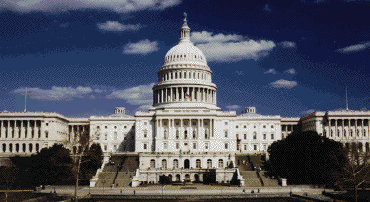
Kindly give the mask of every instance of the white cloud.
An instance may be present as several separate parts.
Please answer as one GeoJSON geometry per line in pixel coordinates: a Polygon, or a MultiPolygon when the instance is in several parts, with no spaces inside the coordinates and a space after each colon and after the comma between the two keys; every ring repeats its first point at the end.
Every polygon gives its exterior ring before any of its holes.
{"type": "Polygon", "coordinates": [[[266,74],[277,74],[276,70],[274,69],[270,69],[265,72],[263,73],[266,74]]]}
{"type": "MultiPolygon", "coordinates": [[[[76,88],[68,87],[57,87],[53,86],[51,89],[29,88],[27,88],[27,96],[32,99],[42,100],[53,101],[69,101],[73,99],[74,98],[82,98],[87,94],[91,93],[92,91],[93,90],[89,87],[82,87],[80,86],[76,88]]],[[[20,88],[15,90],[12,92],[19,95],[25,95],[26,93],[26,88],[20,88]]]]}
{"type": "Polygon", "coordinates": [[[122,90],[113,91],[111,94],[106,96],[106,98],[111,99],[122,99],[126,100],[129,104],[138,105],[147,105],[151,104],[153,100],[152,89],[154,85],[154,83],[147,85],[142,85],[122,90]]]}
{"type": "Polygon", "coordinates": [[[121,13],[138,11],[147,9],[154,10],[159,10],[174,6],[180,4],[182,0],[62,0],[2,0],[0,4],[0,8],[8,9],[19,12],[30,12],[34,11],[51,12],[64,12],[69,10],[86,9],[102,9],[111,10],[117,13],[121,13]]]}
{"type": "Polygon", "coordinates": [[[364,43],[353,45],[340,49],[337,50],[337,52],[344,53],[348,53],[361,51],[366,49],[370,47],[370,42],[365,42],[367,43],[364,43]]]}
{"type": "Polygon", "coordinates": [[[295,44],[297,43],[288,41],[284,41],[278,44],[281,45],[279,46],[286,48],[293,48],[297,45],[295,44]]]}
{"type": "Polygon", "coordinates": [[[252,59],[256,60],[268,54],[268,51],[272,50],[276,45],[271,41],[263,41],[265,40],[259,41],[250,40],[248,41],[235,42],[224,43],[216,42],[212,42],[205,44],[198,44],[197,47],[202,50],[206,57],[208,61],[217,61],[221,62],[234,61],[238,61],[246,59],[252,59]]]}
{"type": "Polygon", "coordinates": [[[211,32],[204,31],[200,32],[192,32],[191,35],[191,41],[196,44],[199,43],[219,42],[238,41],[239,41],[243,40],[243,36],[234,34],[233,35],[229,35],[219,34],[212,36],[214,34],[211,32]]]}
{"type": "Polygon", "coordinates": [[[157,41],[150,42],[148,39],[144,39],[146,40],[142,40],[136,43],[128,43],[124,48],[123,53],[126,54],[147,54],[159,50],[157,41]]]}
{"type": "Polygon", "coordinates": [[[296,72],[294,68],[291,68],[287,70],[284,72],[291,74],[295,74],[296,72]]]}
{"type": "Polygon", "coordinates": [[[128,30],[135,31],[139,30],[141,28],[141,24],[133,25],[127,24],[129,25],[122,24],[117,21],[107,21],[104,23],[97,23],[98,28],[102,30],[109,31],[124,31],[128,30]]]}
{"type": "Polygon", "coordinates": [[[302,112],[301,113],[303,116],[311,113],[315,111],[314,109],[310,109],[302,112]]]}
{"type": "Polygon", "coordinates": [[[240,108],[240,106],[238,105],[230,105],[225,107],[230,111],[234,111],[240,108]]]}
{"type": "Polygon", "coordinates": [[[269,4],[265,4],[264,10],[267,11],[271,11],[270,7],[269,9],[269,4]]]}
{"type": "Polygon", "coordinates": [[[274,82],[270,83],[270,85],[274,88],[283,88],[290,89],[296,86],[297,86],[297,82],[293,81],[283,80],[285,79],[282,79],[278,80],[274,82]]]}

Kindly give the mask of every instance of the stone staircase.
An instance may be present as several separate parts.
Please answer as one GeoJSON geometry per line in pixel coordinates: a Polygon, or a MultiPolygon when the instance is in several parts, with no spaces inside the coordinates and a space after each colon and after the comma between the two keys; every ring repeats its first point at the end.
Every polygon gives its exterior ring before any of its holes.
{"type": "Polygon", "coordinates": [[[258,177],[256,172],[254,171],[240,171],[240,172],[243,177],[245,181],[245,186],[248,187],[262,187],[262,185],[260,179],[258,177]]]}
{"type": "Polygon", "coordinates": [[[260,172],[260,176],[263,182],[265,187],[280,187],[280,186],[277,179],[273,179],[268,176],[267,173],[268,172],[260,172]]]}
{"type": "Polygon", "coordinates": [[[114,187],[125,187],[130,186],[131,180],[131,179],[135,174],[136,169],[139,167],[138,156],[112,156],[109,163],[105,164],[103,171],[99,174],[98,180],[95,186],[96,187],[110,187],[113,183],[114,187]]]}

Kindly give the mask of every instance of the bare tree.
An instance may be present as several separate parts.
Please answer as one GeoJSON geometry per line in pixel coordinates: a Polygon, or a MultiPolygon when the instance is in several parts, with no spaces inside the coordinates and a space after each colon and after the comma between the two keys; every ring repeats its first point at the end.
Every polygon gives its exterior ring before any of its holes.
{"type": "Polygon", "coordinates": [[[347,143],[345,149],[348,155],[348,159],[343,168],[343,181],[354,189],[355,201],[356,202],[358,201],[358,187],[367,180],[370,175],[370,150],[367,143],[366,147],[364,151],[362,143],[359,143],[353,142],[350,144],[347,143]]]}
{"type": "MultiPolygon", "coordinates": [[[[19,173],[17,168],[13,166],[6,166],[1,168],[0,177],[1,178],[0,182],[2,185],[1,187],[6,190],[10,190],[12,188],[19,173]]],[[[6,195],[5,201],[8,201],[8,193],[9,192],[5,191],[5,197],[6,195]]]]}
{"type": "Polygon", "coordinates": [[[64,143],[65,146],[73,151],[72,158],[73,158],[73,162],[72,169],[75,173],[76,182],[75,183],[75,189],[74,198],[76,202],[78,201],[78,193],[79,177],[81,165],[82,164],[88,161],[89,160],[83,160],[83,157],[86,156],[88,150],[91,145],[96,139],[99,134],[97,130],[93,135],[90,135],[90,134],[89,130],[79,130],[72,134],[70,133],[71,137],[73,134],[73,137],[67,139],[64,143]]]}

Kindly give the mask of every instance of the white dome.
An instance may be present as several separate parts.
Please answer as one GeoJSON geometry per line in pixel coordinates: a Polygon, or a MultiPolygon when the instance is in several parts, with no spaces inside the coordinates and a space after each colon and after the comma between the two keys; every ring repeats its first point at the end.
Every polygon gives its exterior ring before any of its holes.
{"type": "Polygon", "coordinates": [[[169,50],[165,56],[164,65],[177,63],[181,63],[183,64],[189,62],[192,64],[207,65],[206,57],[204,55],[200,49],[196,47],[189,41],[190,42],[181,42],[169,50]]]}

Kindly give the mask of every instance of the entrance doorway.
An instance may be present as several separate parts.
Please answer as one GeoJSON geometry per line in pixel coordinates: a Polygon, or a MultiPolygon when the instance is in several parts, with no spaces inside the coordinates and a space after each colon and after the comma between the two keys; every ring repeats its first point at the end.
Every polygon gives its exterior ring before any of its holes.
{"type": "Polygon", "coordinates": [[[184,169],[189,169],[190,164],[189,159],[185,159],[184,162],[184,169]]]}
{"type": "Polygon", "coordinates": [[[194,175],[195,181],[195,182],[199,182],[199,175],[197,174],[194,175]]]}

